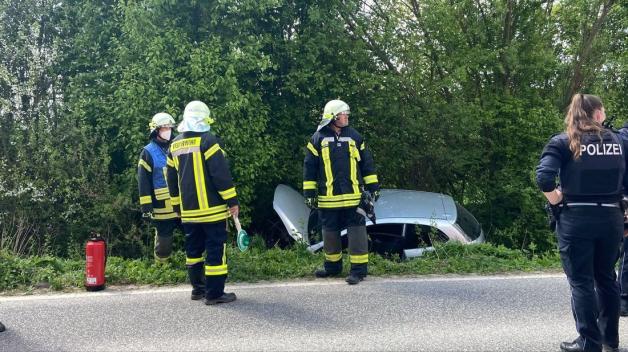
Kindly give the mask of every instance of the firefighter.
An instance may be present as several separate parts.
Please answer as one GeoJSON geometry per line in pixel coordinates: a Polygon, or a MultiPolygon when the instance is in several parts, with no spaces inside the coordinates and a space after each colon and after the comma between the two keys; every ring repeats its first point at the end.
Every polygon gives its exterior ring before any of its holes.
{"type": "Polygon", "coordinates": [[[180,213],[185,234],[186,264],[192,288],[192,299],[196,300],[205,297],[205,304],[210,305],[235,301],[237,296],[233,293],[224,293],[224,287],[228,272],[225,249],[227,237],[226,220],[229,216],[238,217],[239,207],[236,191],[225,155],[217,137],[209,131],[212,120],[208,107],[200,101],[192,101],[185,108],[182,122],[178,127],[180,134],[172,142],[168,156],[168,184],[173,205],[180,213]]]}
{"type": "Polygon", "coordinates": [[[143,218],[152,220],[155,227],[155,233],[154,256],[157,263],[166,263],[171,255],[173,248],[173,235],[174,229],[180,226],[180,221],[172,206],[166,181],[166,163],[167,153],[172,137],[172,132],[175,122],[172,116],[164,112],[154,114],[149,124],[150,134],[150,141],[143,149],[140,155],[138,166],[138,180],[140,203],[143,218]]]}
{"type": "Polygon", "coordinates": [[[325,257],[324,267],[315,272],[316,277],[339,276],[342,270],[342,245],[340,231],[346,228],[349,245],[350,272],[346,279],[347,283],[351,285],[357,284],[367,276],[368,254],[368,243],[364,216],[356,212],[361,199],[361,188],[366,187],[375,201],[379,196],[379,184],[372,157],[367,149],[363,138],[357,131],[348,126],[350,110],[348,104],[340,100],[331,100],[325,105],[321,122],[307,145],[304,163],[304,173],[303,190],[307,205],[311,208],[318,208],[322,226],[325,257]]]}

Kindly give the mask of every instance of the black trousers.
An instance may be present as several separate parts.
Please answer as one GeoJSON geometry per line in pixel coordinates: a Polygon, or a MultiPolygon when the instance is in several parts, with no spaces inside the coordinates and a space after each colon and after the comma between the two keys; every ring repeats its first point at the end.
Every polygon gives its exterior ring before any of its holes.
{"type": "Polygon", "coordinates": [[[628,300],[628,238],[624,237],[623,240],[623,253],[620,264],[620,268],[619,272],[620,276],[619,279],[621,294],[622,298],[628,300]]]}
{"type": "Polygon", "coordinates": [[[564,207],[560,215],[557,230],[559,251],[564,271],[567,276],[571,290],[571,306],[581,344],[585,351],[601,351],[601,344],[618,346],[619,296],[619,286],[616,280],[615,267],[618,257],[618,250],[623,231],[623,214],[619,208],[595,206],[564,207]]]}
{"type": "Polygon", "coordinates": [[[157,260],[167,260],[171,256],[173,249],[173,235],[174,231],[177,227],[181,229],[181,221],[177,218],[178,219],[156,220],[152,220],[155,227],[155,232],[154,255],[157,260]]]}
{"type": "Polygon", "coordinates": [[[350,273],[360,277],[366,277],[368,272],[368,238],[365,225],[365,220],[364,216],[356,212],[356,206],[351,208],[329,209],[321,209],[319,213],[322,225],[325,257],[324,267],[327,272],[331,274],[339,274],[342,270],[342,248],[341,231],[347,228],[347,233],[351,266],[350,273]]]}
{"type": "Polygon", "coordinates": [[[226,259],[225,244],[227,239],[226,220],[214,223],[183,223],[185,233],[186,261],[189,268],[198,265],[203,265],[203,252],[205,252],[204,269],[205,267],[205,293],[207,299],[213,299],[224,295],[224,287],[228,272],[226,259]]]}

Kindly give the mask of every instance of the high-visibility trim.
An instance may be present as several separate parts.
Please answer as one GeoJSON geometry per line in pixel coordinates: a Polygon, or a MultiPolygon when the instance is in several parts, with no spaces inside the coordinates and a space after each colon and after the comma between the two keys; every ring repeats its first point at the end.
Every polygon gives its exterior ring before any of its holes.
{"type": "Polygon", "coordinates": [[[141,159],[140,158],[138,165],[139,166],[143,167],[147,172],[152,172],[152,169],[149,164],[145,161],[141,159]]]}
{"type": "Polygon", "coordinates": [[[229,211],[225,211],[225,212],[214,215],[209,216],[197,217],[187,217],[182,215],[182,219],[181,217],[182,222],[189,223],[206,223],[217,222],[223,220],[224,220],[230,217],[230,215],[229,211]]]}
{"type": "Polygon", "coordinates": [[[167,187],[165,188],[154,189],[155,198],[158,200],[166,200],[170,198],[169,191],[167,187]]]}
{"type": "Polygon", "coordinates": [[[182,209],[182,215],[191,216],[199,216],[215,214],[222,211],[228,211],[226,204],[221,204],[221,205],[210,207],[204,209],[188,210],[182,209]]]}
{"type": "Polygon", "coordinates": [[[227,265],[226,258],[226,243],[223,243],[223,250],[222,263],[223,265],[227,265]]]}
{"type": "Polygon", "coordinates": [[[185,149],[195,148],[196,147],[200,147],[201,139],[201,137],[196,137],[194,138],[187,138],[179,140],[172,142],[171,146],[170,147],[170,152],[173,154],[178,151],[185,149]]]}
{"type": "Polygon", "coordinates": [[[170,200],[172,205],[180,205],[181,203],[181,197],[179,196],[177,197],[171,197],[170,200]]]}
{"type": "Polygon", "coordinates": [[[362,197],[360,193],[354,193],[352,194],[346,194],[327,196],[319,196],[319,201],[337,201],[354,200],[358,200],[362,197]]]}
{"type": "Polygon", "coordinates": [[[303,184],[303,189],[306,190],[315,190],[317,187],[317,182],[315,181],[304,181],[303,184]]]}
{"type": "Polygon", "coordinates": [[[368,253],[361,255],[351,255],[350,253],[350,262],[354,264],[361,264],[368,263],[368,253]]]}
{"type": "Polygon", "coordinates": [[[154,192],[156,195],[161,194],[168,194],[168,188],[166,187],[162,188],[160,188],[154,189],[154,192]]]}
{"type": "Polygon", "coordinates": [[[223,199],[226,200],[227,200],[236,196],[237,195],[235,187],[233,187],[224,191],[218,191],[218,192],[223,199]]]}
{"type": "Polygon", "coordinates": [[[370,176],[366,176],[362,179],[364,179],[364,183],[367,184],[378,183],[378,179],[377,175],[368,175],[370,176]]]}
{"type": "Polygon", "coordinates": [[[227,275],[228,271],[228,267],[226,263],[222,265],[213,266],[205,265],[205,275],[208,276],[214,276],[227,275]]]}
{"type": "Polygon", "coordinates": [[[144,196],[140,197],[140,203],[141,205],[150,204],[152,203],[152,199],[151,196],[144,196]]]}
{"type": "Polygon", "coordinates": [[[353,207],[359,205],[360,199],[353,201],[343,201],[325,202],[321,202],[319,199],[318,206],[320,208],[340,208],[353,207]]]}
{"type": "Polygon", "coordinates": [[[153,214],[152,219],[157,220],[163,220],[174,219],[178,217],[176,213],[172,212],[171,213],[165,214],[153,214]]]}
{"type": "Polygon", "coordinates": [[[174,167],[175,165],[173,159],[172,159],[169,157],[167,157],[167,163],[166,161],[167,166],[174,167]]]}
{"type": "Polygon", "coordinates": [[[307,147],[307,148],[313,155],[318,157],[319,155],[318,151],[315,149],[314,145],[310,142],[308,142],[307,147]]]}
{"type": "Polygon", "coordinates": [[[349,141],[350,159],[350,177],[352,184],[353,193],[359,193],[358,183],[357,176],[357,161],[359,161],[359,153],[355,145],[355,141],[349,141]]]}
{"type": "Polygon", "coordinates": [[[204,258],[202,257],[196,258],[192,258],[186,257],[186,265],[190,266],[204,261],[204,258]]]}
{"type": "Polygon", "coordinates": [[[169,257],[163,257],[165,258],[160,257],[155,254],[154,253],[154,258],[156,262],[161,263],[167,263],[169,261],[169,257]]]}
{"type": "Polygon", "coordinates": [[[209,207],[208,205],[206,189],[205,188],[205,178],[204,174],[203,161],[200,153],[193,153],[193,162],[195,183],[196,187],[197,199],[200,209],[205,209],[209,207]]]}
{"type": "Polygon", "coordinates": [[[322,146],[321,153],[322,151],[322,156],[324,167],[326,179],[326,196],[333,196],[333,172],[332,174],[330,155],[329,146],[327,141],[323,141],[321,145],[322,146]]]}
{"type": "Polygon", "coordinates": [[[362,142],[361,147],[360,145],[360,150],[365,150],[365,142],[362,142]]]}
{"type": "Polygon", "coordinates": [[[173,213],[174,211],[170,199],[166,199],[164,202],[164,207],[162,208],[154,208],[153,211],[154,214],[166,214],[173,213]]]}
{"type": "Polygon", "coordinates": [[[205,160],[208,160],[214,154],[220,150],[221,150],[220,146],[216,143],[204,153],[205,160]]]}
{"type": "Polygon", "coordinates": [[[325,260],[329,262],[337,262],[341,260],[342,258],[342,253],[332,254],[325,253],[325,260]]]}

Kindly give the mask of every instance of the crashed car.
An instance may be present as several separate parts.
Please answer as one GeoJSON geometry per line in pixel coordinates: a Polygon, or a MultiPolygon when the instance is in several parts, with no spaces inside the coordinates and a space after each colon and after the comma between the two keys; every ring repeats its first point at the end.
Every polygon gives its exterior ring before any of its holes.
{"type": "MultiPolygon", "coordinates": [[[[370,242],[370,250],[385,255],[398,254],[402,259],[420,256],[426,251],[434,250],[433,243],[455,241],[467,244],[484,242],[485,238],[482,228],[473,215],[447,195],[438,193],[393,189],[382,189],[380,198],[375,204],[376,219],[374,223],[366,218],[366,226],[370,242]]],[[[318,211],[307,208],[301,194],[287,185],[278,185],[274,191],[273,208],[281,220],[289,237],[296,241],[306,243],[311,253],[319,250],[323,247],[318,211]]],[[[341,234],[346,242],[346,229],[341,234]]]]}

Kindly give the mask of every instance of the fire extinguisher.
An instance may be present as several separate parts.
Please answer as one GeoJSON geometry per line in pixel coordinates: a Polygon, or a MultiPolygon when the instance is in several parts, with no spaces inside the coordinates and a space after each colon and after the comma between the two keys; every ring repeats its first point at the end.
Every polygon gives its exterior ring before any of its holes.
{"type": "Polygon", "coordinates": [[[86,267],[85,286],[88,291],[98,291],[104,289],[105,285],[106,248],[106,241],[98,234],[92,231],[91,235],[86,244],[85,250],[86,256],[86,267]]]}

